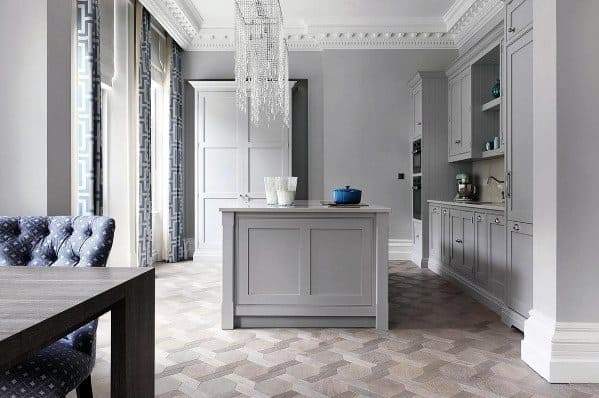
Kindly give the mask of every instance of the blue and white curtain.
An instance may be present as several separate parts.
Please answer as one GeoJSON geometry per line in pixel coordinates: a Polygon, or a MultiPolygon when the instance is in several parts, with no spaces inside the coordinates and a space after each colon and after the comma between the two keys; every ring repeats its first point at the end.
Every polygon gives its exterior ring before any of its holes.
{"type": "Polygon", "coordinates": [[[169,158],[169,193],[168,258],[168,262],[176,262],[184,260],[184,173],[183,128],[183,89],[182,66],[182,50],[178,44],[171,40],[170,69],[170,107],[169,158]]]}
{"type": "Polygon", "coordinates": [[[138,6],[138,46],[139,50],[138,59],[138,109],[139,117],[138,180],[138,221],[137,225],[138,231],[138,267],[147,267],[152,265],[152,198],[151,175],[151,45],[150,30],[151,16],[145,8],[138,6]]]}
{"type": "Polygon", "coordinates": [[[77,214],[82,215],[99,215],[103,214],[102,153],[101,98],[100,47],[100,14],[98,0],[77,0],[77,128],[77,214]]]}

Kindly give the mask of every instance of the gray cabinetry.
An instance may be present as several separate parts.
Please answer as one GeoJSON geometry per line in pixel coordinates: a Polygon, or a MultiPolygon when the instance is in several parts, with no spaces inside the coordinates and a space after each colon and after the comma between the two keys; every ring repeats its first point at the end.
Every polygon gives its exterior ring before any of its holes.
{"type": "Polygon", "coordinates": [[[512,0],[507,3],[506,12],[506,30],[508,43],[518,38],[522,33],[532,26],[533,18],[533,4],[532,0],[512,0]]]}
{"type": "Polygon", "coordinates": [[[475,238],[473,216],[472,212],[454,209],[450,209],[451,236],[451,258],[450,265],[460,274],[471,279],[473,273],[473,269],[475,253],[475,238]]]}
{"type": "Polygon", "coordinates": [[[509,221],[507,227],[508,244],[507,251],[508,254],[507,263],[508,276],[507,274],[508,288],[507,303],[510,308],[519,314],[524,317],[528,317],[528,313],[532,307],[532,279],[533,249],[532,238],[533,227],[531,224],[509,221]]]}
{"type": "Polygon", "coordinates": [[[422,137],[422,125],[423,127],[422,118],[422,86],[418,86],[412,94],[412,138],[422,137]]]}
{"type": "Polygon", "coordinates": [[[477,212],[474,217],[475,223],[475,251],[474,274],[475,281],[482,286],[487,286],[488,282],[489,268],[489,232],[487,220],[487,214],[477,212]]]}
{"type": "Polygon", "coordinates": [[[442,208],[441,211],[441,256],[442,264],[450,265],[451,259],[451,224],[450,213],[448,208],[442,208]]]}
{"type": "Polygon", "coordinates": [[[373,305],[372,287],[373,263],[373,221],[369,218],[352,218],[327,220],[311,219],[262,219],[239,217],[238,266],[236,278],[237,300],[239,304],[266,304],[343,305],[373,305]]]}
{"type": "Polygon", "coordinates": [[[501,300],[505,300],[506,268],[507,267],[506,260],[506,225],[504,216],[497,214],[488,214],[486,221],[486,231],[489,245],[487,258],[488,264],[488,289],[494,296],[501,300]]]}
{"type": "Polygon", "coordinates": [[[533,155],[533,93],[532,89],[533,79],[533,41],[532,31],[529,31],[507,47],[506,52],[507,76],[507,147],[507,201],[508,219],[532,224],[533,155]]]}
{"type": "Polygon", "coordinates": [[[442,212],[440,206],[431,205],[429,208],[429,261],[433,261],[437,263],[441,263],[442,243],[442,212]]]}
{"type": "Polygon", "coordinates": [[[449,131],[450,131],[448,144],[450,160],[455,157],[470,151],[472,138],[471,121],[471,78],[470,69],[468,68],[449,82],[449,131]]]}

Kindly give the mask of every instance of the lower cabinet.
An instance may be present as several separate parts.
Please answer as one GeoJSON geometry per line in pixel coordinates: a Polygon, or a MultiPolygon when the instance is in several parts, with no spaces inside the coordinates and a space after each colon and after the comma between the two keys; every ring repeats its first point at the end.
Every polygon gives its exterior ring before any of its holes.
{"type": "Polygon", "coordinates": [[[432,261],[436,263],[441,263],[442,243],[442,210],[440,206],[431,205],[429,208],[429,261],[433,260],[432,261]]]}
{"type": "Polygon", "coordinates": [[[483,302],[504,315],[505,321],[522,328],[521,322],[527,317],[532,305],[532,224],[522,223],[507,220],[503,211],[471,209],[461,206],[445,206],[441,203],[430,203],[429,208],[429,261],[435,269],[440,269],[463,285],[468,291],[475,291],[477,296],[483,298],[483,302]]]}
{"type": "Polygon", "coordinates": [[[533,260],[533,236],[532,232],[533,228],[532,224],[509,221],[507,227],[508,246],[507,251],[507,304],[509,308],[526,318],[532,306],[532,301],[533,297],[532,292],[533,280],[532,268],[533,260]]]}
{"type": "Polygon", "coordinates": [[[475,234],[474,227],[473,212],[461,210],[450,209],[451,247],[451,255],[450,266],[457,272],[463,276],[468,278],[472,278],[474,265],[475,251],[475,234]]]}

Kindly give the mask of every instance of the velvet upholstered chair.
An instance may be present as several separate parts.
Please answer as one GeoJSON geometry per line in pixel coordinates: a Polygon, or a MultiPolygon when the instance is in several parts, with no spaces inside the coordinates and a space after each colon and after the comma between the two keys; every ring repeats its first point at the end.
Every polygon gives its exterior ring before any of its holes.
{"type": "MultiPolygon", "coordinates": [[[[115,224],[113,219],[94,216],[81,216],[79,217],[0,217],[0,266],[28,266],[37,267],[52,266],[75,267],[105,267],[113,241],[115,224]]],[[[95,362],[95,339],[97,324],[95,320],[38,352],[9,370],[0,372],[0,397],[62,397],[76,388],[78,397],[92,397],[91,382],[90,375],[95,362]]]]}

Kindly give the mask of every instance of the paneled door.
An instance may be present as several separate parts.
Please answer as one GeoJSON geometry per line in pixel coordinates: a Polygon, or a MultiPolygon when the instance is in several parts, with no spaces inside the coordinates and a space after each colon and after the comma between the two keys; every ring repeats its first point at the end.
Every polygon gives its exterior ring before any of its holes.
{"type": "Polygon", "coordinates": [[[247,113],[239,111],[236,102],[235,82],[202,81],[189,83],[195,88],[195,141],[196,145],[195,160],[195,242],[194,261],[220,261],[222,254],[222,230],[220,208],[234,206],[265,198],[263,178],[267,176],[289,176],[291,171],[290,129],[284,125],[282,119],[254,126],[251,122],[247,113]]]}

